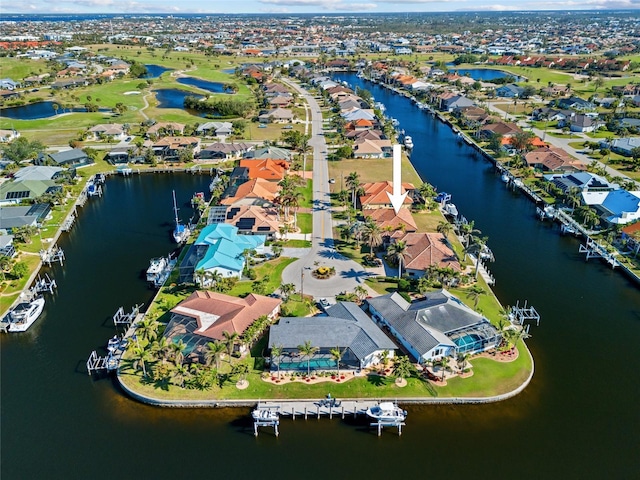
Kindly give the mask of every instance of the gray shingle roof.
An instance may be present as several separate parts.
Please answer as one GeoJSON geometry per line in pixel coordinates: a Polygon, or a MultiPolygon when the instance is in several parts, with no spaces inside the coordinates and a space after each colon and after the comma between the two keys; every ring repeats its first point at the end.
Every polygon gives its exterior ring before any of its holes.
{"type": "Polygon", "coordinates": [[[349,302],[344,302],[329,308],[329,316],[319,317],[305,317],[301,318],[287,317],[280,319],[279,323],[271,327],[269,337],[269,345],[281,345],[286,349],[294,349],[307,341],[311,341],[312,345],[325,349],[337,347],[342,348],[348,348],[361,360],[377,350],[393,349],[397,347],[356,304],[349,302]]]}

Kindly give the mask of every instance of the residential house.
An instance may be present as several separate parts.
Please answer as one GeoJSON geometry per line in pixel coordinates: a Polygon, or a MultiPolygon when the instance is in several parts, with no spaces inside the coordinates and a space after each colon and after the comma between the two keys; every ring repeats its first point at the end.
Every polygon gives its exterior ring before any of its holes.
{"type": "Polygon", "coordinates": [[[221,205],[232,205],[237,206],[250,205],[269,206],[273,205],[275,199],[278,195],[280,188],[277,183],[261,178],[254,178],[234,188],[231,185],[225,192],[225,197],[220,202],[221,205]]]}
{"type": "Polygon", "coordinates": [[[383,158],[392,154],[392,148],[391,141],[387,139],[372,140],[364,138],[360,138],[355,141],[353,148],[353,156],[356,158],[383,158]]]}
{"type": "Polygon", "coordinates": [[[61,166],[69,168],[77,168],[93,164],[94,162],[83,150],[75,148],[68,150],[62,151],[55,153],[44,153],[35,159],[34,164],[37,165],[48,165],[52,164],[57,166],[61,166]]]}
{"type": "Polygon", "coordinates": [[[640,191],[629,191],[622,189],[607,191],[588,191],[582,193],[582,199],[583,203],[595,209],[603,220],[609,224],[615,224],[619,225],[637,222],[640,218],[640,191]]]}
{"type": "Polygon", "coordinates": [[[573,172],[586,170],[586,165],[570,156],[567,152],[560,148],[554,147],[543,147],[524,154],[524,159],[528,166],[540,171],[547,172],[573,172]]]}
{"type": "Polygon", "coordinates": [[[518,133],[521,133],[522,131],[515,123],[511,122],[505,122],[499,121],[495,123],[488,123],[479,127],[477,135],[482,138],[491,138],[494,136],[499,136],[506,137],[513,136],[518,133]]]}
{"type": "Polygon", "coordinates": [[[285,160],[290,162],[294,155],[291,150],[279,147],[271,146],[257,148],[254,150],[248,151],[244,156],[244,158],[251,159],[264,159],[285,160]]]}
{"type": "Polygon", "coordinates": [[[495,94],[497,97],[512,98],[520,98],[525,89],[514,84],[506,84],[500,86],[495,89],[495,94]]]}
{"type": "Polygon", "coordinates": [[[284,317],[270,328],[268,345],[282,347],[281,355],[271,358],[272,369],[307,371],[307,360],[300,358],[298,346],[308,342],[318,349],[310,359],[311,364],[327,365],[323,369],[332,370],[337,367],[335,359],[331,356],[331,350],[338,348],[343,353],[340,363],[340,370],[359,370],[380,363],[383,357],[392,358],[397,347],[363,310],[357,304],[350,302],[340,302],[326,309],[327,316],[306,317],[298,318],[284,317]]]}
{"type": "Polygon", "coordinates": [[[196,131],[198,135],[210,137],[216,137],[225,138],[233,133],[233,124],[230,122],[206,122],[200,125],[199,125],[196,131]]]}
{"type": "Polygon", "coordinates": [[[266,235],[242,235],[238,233],[238,228],[232,225],[224,223],[210,224],[203,228],[193,246],[197,260],[194,271],[216,272],[223,277],[235,277],[240,278],[245,266],[245,259],[244,254],[245,250],[263,253],[266,235]]]}
{"type": "Polygon", "coordinates": [[[243,143],[213,143],[200,150],[198,158],[203,160],[206,159],[229,160],[239,158],[246,154],[254,148],[254,145],[243,143]]]}
{"type": "Polygon", "coordinates": [[[149,127],[146,133],[147,138],[151,138],[153,136],[176,135],[182,135],[185,129],[185,125],[180,123],[172,122],[159,122],[154,124],[149,127]]]}
{"type": "Polygon", "coordinates": [[[487,319],[464,304],[445,289],[425,295],[425,299],[409,303],[397,292],[372,298],[365,300],[374,320],[389,328],[391,332],[418,362],[433,361],[463,353],[474,354],[497,347],[501,341],[501,336],[495,327],[487,319]]]}
{"type": "Polygon", "coordinates": [[[38,203],[27,206],[9,206],[0,202],[1,207],[0,210],[0,229],[10,234],[13,229],[27,226],[32,227],[36,227],[50,217],[51,207],[50,203],[38,203]]]}
{"type": "Polygon", "coordinates": [[[418,229],[414,219],[409,209],[403,206],[399,209],[396,215],[394,208],[379,208],[362,210],[365,218],[375,223],[383,233],[385,243],[388,243],[392,232],[400,231],[401,232],[416,232],[418,229]]]}
{"type": "Polygon", "coordinates": [[[164,137],[155,142],[152,146],[155,155],[165,157],[176,157],[183,151],[190,149],[195,157],[199,154],[201,147],[201,140],[197,137],[186,137],[178,136],[180,137],[168,136],[169,137],[164,137]]]}
{"type": "MultiPolygon", "coordinates": [[[[197,290],[171,310],[171,318],[164,332],[164,336],[169,343],[177,342],[179,338],[187,347],[183,353],[185,357],[194,361],[203,362],[207,347],[207,343],[214,341],[225,341],[224,332],[241,336],[250,325],[261,316],[267,316],[270,320],[274,320],[280,311],[281,300],[251,293],[244,298],[235,297],[207,290],[197,290]]],[[[243,351],[245,347],[240,342],[233,348],[243,351]]]]}
{"type": "MultiPolygon", "coordinates": [[[[365,183],[361,185],[365,193],[359,197],[361,209],[391,208],[391,203],[388,196],[393,193],[392,183],[388,181],[381,182],[365,183]]],[[[409,192],[404,201],[404,205],[412,205],[415,192],[415,188],[412,183],[403,182],[401,190],[401,193],[409,192]]]]}
{"type": "Polygon", "coordinates": [[[93,140],[100,140],[104,139],[110,141],[120,141],[127,137],[124,128],[122,124],[100,124],[92,127],[87,131],[91,134],[93,140]]]}
{"type": "Polygon", "coordinates": [[[562,174],[553,174],[545,175],[544,179],[553,183],[565,193],[573,190],[577,190],[581,192],[594,191],[611,191],[619,188],[619,185],[610,182],[605,178],[601,176],[584,171],[562,174]]]}
{"type": "Polygon", "coordinates": [[[6,232],[6,229],[0,224],[0,255],[12,258],[16,256],[17,252],[13,244],[14,236],[1,232],[6,232]]]}
{"type": "Polygon", "coordinates": [[[391,243],[404,242],[408,248],[406,249],[407,255],[403,267],[407,274],[412,278],[421,278],[430,267],[434,266],[438,268],[449,268],[456,272],[462,272],[460,264],[456,255],[451,248],[444,235],[440,233],[427,233],[407,232],[397,231],[391,237],[391,243]]]}
{"type": "Polygon", "coordinates": [[[61,167],[49,166],[32,166],[34,165],[21,168],[13,174],[14,181],[25,181],[30,180],[41,181],[56,180],[61,177],[67,170],[61,167]]]}
{"type": "Polygon", "coordinates": [[[20,132],[17,131],[12,129],[13,130],[1,130],[0,128],[0,143],[8,143],[14,140],[15,139],[20,137],[20,132]]]}
{"type": "Polygon", "coordinates": [[[603,121],[591,115],[577,114],[568,121],[567,123],[566,119],[560,126],[564,125],[569,124],[569,127],[572,132],[592,132],[604,126],[605,124],[603,121]]]}
{"type": "Polygon", "coordinates": [[[279,182],[288,174],[290,167],[289,162],[285,160],[264,159],[249,159],[245,158],[240,160],[240,167],[244,167],[248,169],[248,174],[250,179],[260,178],[274,182],[279,182]]]}
{"type": "Polygon", "coordinates": [[[266,235],[268,239],[274,239],[280,228],[281,223],[280,218],[276,209],[271,207],[266,208],[262,206],[250,205],[234,206],[227,207],[225,218],[225,223],[228,223],[238,228],[238,233],[246,235],[256,235],[254,234],[266,235]]]}
{"type": "Polygon", "coordinates": [[[288,109],[278,107],[274,109],[268,111],[258,116],[259,123],[288,123],[293,122],[295,117],[292,111],[288,109]]]}
{"type": "Polygon", "coordinates": [[[597,107],[592,103],[579,97],[573,96],[567,98],[563,98],[556,101],[556,106],[561,109],[567,109],[584,112],[589,111],[594,111],[597,107]]]}
{"type": "Polygon", "coordinates": [[[614,152],[623,155],[627,157],[631,157],[633,150],[640,147],[640,137],[627,137],[623,138],[617,138],[610,142],[603,145],[608,147],[614,152]]]}

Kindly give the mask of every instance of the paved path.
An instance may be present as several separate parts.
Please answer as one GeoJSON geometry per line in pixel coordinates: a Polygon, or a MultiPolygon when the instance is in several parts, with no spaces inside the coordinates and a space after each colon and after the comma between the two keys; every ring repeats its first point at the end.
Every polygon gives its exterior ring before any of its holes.
{"type": "Polygon", "coordinates": [[[283,78],[284,83],[295,89],[305,99],[311,112],[311,137],[309,144],[313,149],[313,226],[312,247],[308,254],[288,266],[283,273],[283,283],[293,283],[298,290],[302,290],[304,294],[316,297],[332,297],[341,292],[352,292],[357,285],[365,286],[364,279],[371,274],[364,270],[361,265],[337,253],[334,246],[328,177],[327,147],[322,131],[322,113],[316,100],[305,90],[295,83],[283,78]],[[336,275],[326,280],[318,280],[311,275],[311,271],[319,266],[326,266],[335,267],[336,275]]]}

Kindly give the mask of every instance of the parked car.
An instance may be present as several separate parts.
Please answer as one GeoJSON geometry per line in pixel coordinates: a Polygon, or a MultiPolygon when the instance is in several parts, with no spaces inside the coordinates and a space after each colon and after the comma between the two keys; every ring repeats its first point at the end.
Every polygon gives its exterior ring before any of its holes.
{"type": "Polygon", "coordinates": [[[320,306],[321,306],[323,310],[326,310],[330,305],[326,298],[320,298],[318,302],[320,306]]]}
{"type": "Polygon", "coordinates": [[[329,181],[330,184],[335,184],[335,178],[330,178],[329,181]]]}
{"type": "Polygon", "coordinates": [[[258,128],[267,128],[267,125],[265,124],[260,124],[259,123],[258,128]]]}
{"type": "Polygon", "coordinates": [[[293,129],[293,126],[291,125],[286,125],[281,128],[287,130],[293,129]]]}

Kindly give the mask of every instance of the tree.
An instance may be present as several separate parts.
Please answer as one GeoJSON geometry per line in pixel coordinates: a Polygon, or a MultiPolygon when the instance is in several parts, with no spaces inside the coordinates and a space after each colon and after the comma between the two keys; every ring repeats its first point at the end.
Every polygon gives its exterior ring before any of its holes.
{"type": "Polygon", "coordinates": [[[466,294],[467,298],[472,299],[473,299],[474,305],[474,309],[477,309],[478,304],[480,296],[486,294],[486,292],[483,288],[478,285],[473,285],[473,286],[467,289],[466,294]]]}
{"type": "Polygon", "coordinates": [[[406,379],[410,377],[412,372],[413,366],[408,356],[404,355],[396,358],[393,369],[395,376],[399,379],[406,379]]]}
{"type": "Polygon", "coordinates": [[[354,292],[357,296],[361,303],[365,298],[366,298],[369,292],[368,291],[364,286],[360,285],[359,285],[354,288],[354,292]]]}
{"type": "Polygon", "coordinates": [[[283,352],[283,346],[281,345],[272,345],[271,348],[271,362],[273,363],[274,356],[276,359],[277,357],[277,377],[279,380],[280,376],[280,358],[283,352]]]}
{"type": "Polygon", "coordinates": [[[346,185],[352,194],[352,202],[353,208],[356,208],[356,192],[360,184],[360,178],[357,172],[351,172],[346,179],[346,185]]]}
{"type": "Polygon", "coordinates": [[[23,161],[34,159],[44,151],[45,147],[43,143],[38,140],[31,141],[24,137],[19,137],[7,145],[3,146],[2,151],[6,159],[14,163],[15,165],[20,166],[23,161]]]}
{"type": "Polygon", "coordinates": [[[336,347],[330,350],[330,354],[333,360],[337,361],[336,362],[337,374],[339,378],[340,375],[340,362],[343,357],[346,350],[347,349],[341,350],[340,349],[340,348],[336,346],[336,347]]]}
{"type": "Polygon", "coordinates": [[[11,273],[14,278],[19,279],[20,279],[26,276],[29,272],[29,267],[27,263],[22,261],[19,261],[14,264],[12,270],[11,268],[11,273]]]}
{"type": "Polygon", "coordinates": [[[403,264],[405,261],[405,257],[410,256],[408,253],[407,248],[406,242],[400,240],[395,242],[390,245],[387,251],[388,257],[398,263],[398,278],[400,279],[402,275],[403,264]]]}
{"type": "Polygon", "coordinates": [[[436,228],[437,232],[442,234],[448,241],[448,238],[449,234],[453,231],[453,227],[451,223],[447,221],[440,221],[437,226],[436,228]]]}
{"type": "Polygon", "coordinates": [[[205,362],[208,367],[213,363],[216,365],[216,370],[220,371],[220,361],[222,353],[225,351],[226,347],[222,342],[216,340],[212,342],[207,342],[206,346],[205,357],[205,362]]]}
{"type": "Polygon", "coordinates": [[[444,356],[440,359],[440,363],[442,368],[442,381],[444,381],[445,376],[445,372],[448,368],[449,358],[445,356],[444,356]]]}
{"type": "Polygon", "coordinates": [[[136,333],[140,338],[149,342],[154,341],[157,337],[157,330],[159,323],[154,319],[147,317],[139,321],[136,325],[136,333]]]}
{"type": "Polygon", "coordinates": [[[383,240],[382,235],[382,231],[378,224],[370,220],[364,224],[362,231],[362,236],[364,239],[364,241],[368,243],[370,249],[370,253],[371,257],[375,257],[375,249],[381,245],[383,240]]]}
{"type": "Polygon", "coordinates": [[[529,151],[532,147],[532,141],[535,136],[533,132],[527,131],[518,132],[512,136],[510,142],[512,147],[519,152],[529,151]]]}
{"type": "Polygon", "coordinates": [[[229,364],[231,361],[231,356],[233,352],[239,336],[237,332],[230,333],[226,330],[222,332],[224,339],[224,344],[227,350],[227,353],[229,357],[229,364]]]}
{"type": "Polygon", "coordinates": [[[468,253],[474,254],[476,257],[475,276],[476,280],[479,272],[479,268],[481,253],[484,251],[488,237],[471,236],[468,246],[465,249],[465,255],[468,253]]]}
{"type": "Polygon", "coordinates": [[[148,377],[147,376],[146,363],[150,361],[152,358],[149,350],[145,348],[138,346],[134,346],[132,350],[133,358],[133,365],[134,369],[142,368],[144,378],[148,377]]]}
{"type": "Polygon", "coordinates": [[[308,371],[307,376],[310,376],[310,362],[311,358],[319,349],[319,347],[312,346],[311,340],[306,340],[301,346],[299,344],[297,348],[301,355],[307,357],[307,363],[308,371]]]}
{"type": "Polygon", "coordinates": [[[188,367],[181,364],[176,366],[173,370],[172,375],[173,379],[178,383],[181,388],[184,388],[185,382],[191,375],[188,367]]]}
{"type": "Polygon", "coordinates": [[[295,285],[292,283],[289,283],[281,285],[280,290],[282,294],[283,298],[285,302],[289,300],[290,295],[295,292],[295,285]]]}
{"type": "Polygon", "coordinates": [[[467,361],[470,355],[466,353],[459,352],[456,357],[456,362],[457,360],[458,367],[461,372],[464,371],[465,367],[466,367],[467,361]]]}
{"type": "Polygon", "coordinates": [[[181,339],[176,343],[171,343],[171,351],[175,365],[177,366],[181,366],[184,360],[184,352],[187,346],[181,339]]]}

